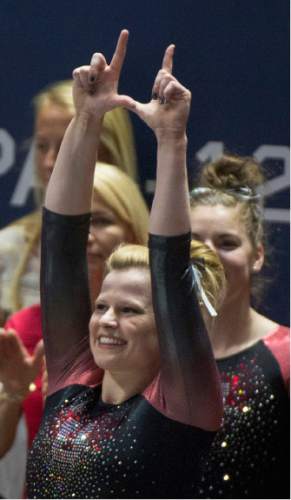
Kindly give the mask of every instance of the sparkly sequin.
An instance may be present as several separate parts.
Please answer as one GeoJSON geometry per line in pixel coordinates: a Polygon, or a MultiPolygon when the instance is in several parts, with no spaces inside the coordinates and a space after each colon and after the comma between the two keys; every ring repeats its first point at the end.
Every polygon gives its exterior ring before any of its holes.
{"type": "Polygon", "coordinates": [[[287,393],[276,361],[263,343],[259,343],[240,354],[218,361],[218,365],[221,376],[225,408],[223,428],[218,432],[213,442],[210,454],[204,466],[204,473],[199,484],[199,497],[204,498],[289,498],[289,403],[287,393]]]}
{"type": "Polygon", "coordinates": [[[99,389],[82,388],[81,394],[79,385],[77,396],[72,389],[72,398],[63,398],[60,402],[58,410],[52,409],[54,401],[50,401],[51,410],[47,415],[32,448],[28,463],[28,472],[29,498],[164,498],[179,497],[178,493],[185,489],[184,497],[193,497],[198,464],[194,465],[196,459],[192,449],[198,450],[197,456],[200,456],[206,446],[210,444],[213,434],[178,423],[165,417],[158,412],[141,396],[137,396],[119,405],[106,405],[99,401],[99,389]],[[182,485],[177,482],[176,473],[181,477],[182,485]],[[177,466],[177,452],[179,457],[177,466]]]}

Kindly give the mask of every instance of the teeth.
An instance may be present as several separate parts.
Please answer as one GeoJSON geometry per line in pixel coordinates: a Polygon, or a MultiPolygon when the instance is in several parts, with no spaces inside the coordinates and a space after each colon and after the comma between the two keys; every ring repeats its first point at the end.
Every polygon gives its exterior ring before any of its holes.
{"type": "Polygon", "coordinates": [[[102,335],[99,339],[99,344],[104,344],[117,345],[121,345],[125,343],[123,340],[111,337],[103,336],[102,335]]]}

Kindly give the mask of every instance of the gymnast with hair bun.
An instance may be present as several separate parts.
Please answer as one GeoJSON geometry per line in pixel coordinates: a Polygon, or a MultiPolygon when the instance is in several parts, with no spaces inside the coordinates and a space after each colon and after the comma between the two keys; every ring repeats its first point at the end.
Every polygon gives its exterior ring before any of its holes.
{"type": "Polygon", "coordinates": [[[227,154],[215,161],[203,166],[195,188],[191,191],[191,221],[192,237],[204,243],[217,252],[225,269],[227,284],[226,295],[215,322],[209,333],[221,379],[224,402],[224,423],[214,440],[200,479],[198,497],[206,498],[290,498],[290,467],[289,462],[290,408],[289,403],[290,361],[290,329],[278,324],[258,312],[256,308],[262,298],[262,285],[266,285],[260,275],[264,262],[266,245],[263,215],[263,200],[259,189],[264,179],[262,168],[253,158],[227,154]]]}

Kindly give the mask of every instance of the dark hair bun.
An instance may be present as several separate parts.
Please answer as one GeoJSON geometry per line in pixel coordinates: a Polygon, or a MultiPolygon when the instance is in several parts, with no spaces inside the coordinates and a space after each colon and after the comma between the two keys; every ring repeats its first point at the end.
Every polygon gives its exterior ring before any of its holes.
{"type": "Polygon", "coordinates": [[[261,165],[252,157],[243,157],[225,154],[217,160],[204,165],[200,174],[199,185],[222,190],[241,187],[245,186],[254,189],[265,181],[261,165]]]}

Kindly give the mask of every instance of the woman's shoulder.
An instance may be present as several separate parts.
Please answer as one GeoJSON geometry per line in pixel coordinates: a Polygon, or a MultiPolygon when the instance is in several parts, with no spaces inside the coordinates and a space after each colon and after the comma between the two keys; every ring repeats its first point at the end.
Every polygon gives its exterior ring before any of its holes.
{"type": "Polygon", "coordinates": [[[274,339],[282,339],[291,334],[289,327],[284,326],[258,312],[251,308],[251,317],[252,335],[253,339],[257,341],[260,340],[264,341],[268,339],[271,341],[274,339]]]}
{"type": "Polygon", "coordinates": [[[265,345],[273,355],[277,361],[279,365],[282,376],[286,385],[289,386],[290,376],[290,328],[282,325],[277,324],[276,328],[266,336],[262,340],[265,345]]]}
{"type": "Polygon", "coordinates": [[[274,328],[262,339],[265,345],[269,347],[272,350],[279,350],[283,352],[288,351],[289,355],[290,347],[290,328],[284,325],[276,324],[275,328],[274,328]]]}
{"type": "Polygon", "coordinates": [[[289,339],[290,335],[290,327],[286,326],[276,323],[274,323],[274,327],[264,339],[266,342],[269,338],[270,341],[275,339],[278,340],[283,341],[289,339]]]}

